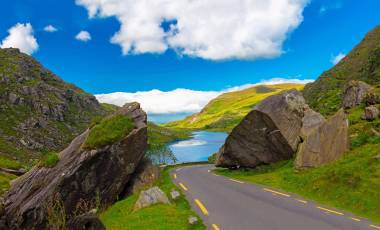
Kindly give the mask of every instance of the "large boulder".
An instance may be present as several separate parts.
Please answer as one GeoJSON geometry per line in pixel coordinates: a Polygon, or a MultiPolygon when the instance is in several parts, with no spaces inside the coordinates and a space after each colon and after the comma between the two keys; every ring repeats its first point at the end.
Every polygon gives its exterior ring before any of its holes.
{"type": "Polygon", "coordinates": [[[297,150],[299,142],[301,141],[300,134],[302,127],[302,121],[306,110],[309,110],[301,93],[295,90],[293,90],[285,93],[269,97],[256,106],[242,121],[239,125],[234,128],[217,155],[216,165],[223,167],[254,167],[261,164],[267,164],[292,158],[297,150]]]}
{"type": "Polygon", "coordinates": [[[299,146],[295,162],[295,167],[298,169],[314,167],[317,167],[340,159],[349,148],[348,125],[348,121],[347,116],[342,109],[329,119],[313,129],[309,130],[303,138],[303,142],[299,146]]]}
{"type": "Polygon", "coordinates": [[[373,106],[369,106],[364,109],[364,114],[363,112],[362,118],[369,121],[372,121],[378,118],[379,116],[379,109],[377,107],[373,106]]]}
{"type": "Polygon", "coordinates": [[[90,132],[89,129],[76,138],[72,142],[66,149],[59,153],[59,161],[53,168],[35,167],[13,183],[10,190],[5,197],[5,214],[4,219],[8,229],[48,229],[51,222],[58,216],[69,219],[95,208],[99,205],[105,207],[115,202],[120,194],[124,191],[127,184],[144,155],[147,147],[147,115],[136,102],[124,106],[118,113],[132,118],[134,122],[134,129],[126,136],[119,141],[98,149],[88,150],[81,148],[90,132]]]}
{"type": "Polygon", "coordinates": [[[345,109],[349,109],[354,107],[362,103],[368,93],[371,91],[372,87],[364,82],[360,81],[354,81],[354,80],[349,82],[345,89],[343,96],[342,103],[342,107],[345,109]]]}

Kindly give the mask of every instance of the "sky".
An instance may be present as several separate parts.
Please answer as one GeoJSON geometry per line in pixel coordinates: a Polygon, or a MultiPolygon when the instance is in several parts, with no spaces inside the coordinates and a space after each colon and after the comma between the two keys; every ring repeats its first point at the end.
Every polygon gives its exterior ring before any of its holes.
{"type": "Polygon", "coordinates": [[[178,0],[64,0],[60,1],[38,0],[2,0],[0,11],[0,47],[16,47],[31,55],[64,80],[72,83],[97,96],[100,101],[109,102],[120,105],[127,101],[134,100],[142,101],[144,109],[153,114],[182,113],[198,112],[209,100],[224,92],[243,88],[255,83],[306,82],[317,78],[321,73],[340,61],[364,36],[368,31],[380,24],[380,1],[376,0],[178,0]]]}

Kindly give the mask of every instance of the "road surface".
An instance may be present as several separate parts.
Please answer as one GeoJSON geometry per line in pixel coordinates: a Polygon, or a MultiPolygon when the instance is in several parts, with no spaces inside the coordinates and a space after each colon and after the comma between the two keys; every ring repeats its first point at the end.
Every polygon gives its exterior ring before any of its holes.
{"type": "Polygon", "coordinates": [[[173,170],[171,173],[173,180],[185,193],[193,208],[203,220],[208,229],[217,230],[330,230],[354,230],[369,229],[373,230],[380,229],[380,227],[371,223],[364,219],[358,218],[351,214],[326,207],[298,197],[296,195],[265,187],[227,178],[222,176],[215,175],[211,170],[214,167],[210,165],[200,165],[196,166],[186,166],[173,170]]]}

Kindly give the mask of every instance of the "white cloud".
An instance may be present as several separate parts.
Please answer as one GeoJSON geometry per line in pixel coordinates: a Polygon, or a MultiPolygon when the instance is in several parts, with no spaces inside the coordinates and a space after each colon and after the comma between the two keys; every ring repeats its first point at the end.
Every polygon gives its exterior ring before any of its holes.
{"type": "Polygon", "coordinates": [[[52,25],[48,25],[44,27],[44,31],[47,32],[54,33],[52,32],[56,32],[59,30],[57,28],[52,25]]]}
{"type": "Polygon", "coordinates": [[[169,49],[174,49],[180,54],[214,60],[233,59],[244,59],[271,58],[281,55],[283,43],[290,32],[299,26],[303,19],[302,13],[309,0],[171,0],[146,0],[142,1],[128,0],[76,0],[77,4],[85,7],[88,11],[90,18],[97,17],[116,17],[121,24],[120,30],[111,38],[111,42],[121,46],[123,54],[162,53],[169,49]],[[168,29],[162,28],[162,22],[172,22],[168,29]]]}
{"type": "Polygon", "coordinates": [[[81,41],[86,42],[91,40],[91,36],[89,32],[87,31],[81,31],[74,37],[78,40],[81,41]]]}
{"type": "Polygon", "coordinates": [[[100,102],[113,104],[121,106],[129,102],[139,102],[145,111],[150,114],[186,113],[193,113],[198,112],[211,100],[223,93],[245,89],[254,86],[263,84],[268,85],[287,83],[300,83],[305,84],[310,82],[313,80],[286,79],[280,78],[275,78],[270,80],[262,81],[256,84],[250,84],[234,87],[219,91],[198,91],[186,89],[178,89],[165,92],[158,90],[154,90],[134,93],[122,92],[118,92],[106,94],[99,94],[95,96],[100,102]]]}
{"type": "Polygon", "coordinates": [[[332,57],[330,61],[331,61],[331,63],[335,65],[339,63],[342,59],[346,57],[346,54],[342,53],[340,53],[337,55],[332,57]]]}
{"type": "Polygon", "coordinates": [[[18,22],[15,26],[11,27],[8,31],[9,35],[5,38],[2,41],[0,47],[3,48],[16,48],[20,49],[20,51],[30,55],[31,54],[38,50],[39,45],[38,44],[36,39],[34,36],[33,28],[31,24],[29,23],[23,24],[18,22]]]}

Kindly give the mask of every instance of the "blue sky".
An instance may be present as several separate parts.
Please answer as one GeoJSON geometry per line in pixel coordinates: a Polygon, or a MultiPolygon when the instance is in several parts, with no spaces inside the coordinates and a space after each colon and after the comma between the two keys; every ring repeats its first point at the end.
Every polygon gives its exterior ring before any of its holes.
{"type": "MultiPolygon", "coordinates": [[[[8,36],[8,30],[18,23],[30,23],[34,31],[33,35],[38,43],[38,49],[32,55],[44,65],[65,80],[71,82],[93,94],[101,94],[121,91],[125,92],[148,91],[154,89],[168,91],[183,88],[204,91],[219,91],[230,87],[263,81],[273,78],[286,78],[315,79],[324,71],[334,66],[331,61],[335,55],[348,53],[363,37],[369,30],[380,24],[380,0],[313,0],[300,10],[304,18],[292,30],[287,32],[282,47],[282,54],[275,55],[271,58],[239,58],[233,57],[219,60],[211,60],[200,55],[188,55],[169,48],[160,53],[122,54],[121,44],[113,44],[109,41],[113,35],[120,30],[121,22],[117,17],[112,16],[113,12],[89,18],[90,5],[97,0],[83,0],[81,5],[76,4],[74,0],[55,1],[41,0],[3,0],[0,10],[0,41],[8,36]],[[92,39],[86,42],[75,39],[79,31],[88,31],[92,39]],[[46,25],[53,25],[58,31],[50,33],[43,30],[46,25]]],[[[166,24],[175,24],[175,20],[166,24]]],[[[185,49],[187,45],[182,45],[181,49],[185,49]]],[[[153,12],[147,11],[147,15],[153,12]]]]}

